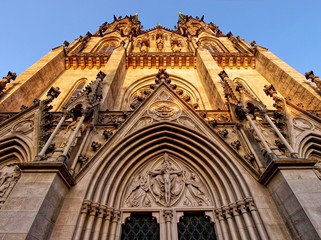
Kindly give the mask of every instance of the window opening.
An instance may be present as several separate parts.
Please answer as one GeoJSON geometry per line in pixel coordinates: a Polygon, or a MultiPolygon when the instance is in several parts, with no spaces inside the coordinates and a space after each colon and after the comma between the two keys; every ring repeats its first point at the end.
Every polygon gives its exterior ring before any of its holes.
{"type": "Polygon", "coordinates": [[[188,213],[184,213],[184,216],[181,217],[179,222],[178,225],[178,239],[181,240],[216,240],[216,237],[214,229],[214,224],[213,224],[208,216],[206,216],[204,212],[192,212],[188,213]]]}
{"type": "Polygon", "coordinates": [[[159,240],[160,238],[160,230],[159,225],[156,220],[152,215],[151,213],[132,213],[130,217],[126,219],[125,224],[122,225],[121,240],[159,240]]]}

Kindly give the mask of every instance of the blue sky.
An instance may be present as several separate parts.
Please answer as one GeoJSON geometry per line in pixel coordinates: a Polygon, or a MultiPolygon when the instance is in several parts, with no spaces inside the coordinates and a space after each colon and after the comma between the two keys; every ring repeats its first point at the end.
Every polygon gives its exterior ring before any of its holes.
{"type": "Polygon", "coordinates": [[[195,17],[205,15],[205,22],[215,22],[224,33],[232,32],[235,36],[239,36],[249,42],[255,40],[258,44],[267,48],[301,73],[311,70],[317,75],[321,76],[321,0],[278,0],[258,0],[254,1],[238,0],[214,0],[210,1],[198,0],[176,0],[168,1],[126,0],[110,1],[95,0],[87,1],[81,0],[77,1],[71,0],[67,1],[57,0],[12,0],[0,2],[1,15],[0,28],[1,32],[0,43],[0,77],[5,76],[9,70],[20,74],[53,48],[60,45],[66,40],[71,42],[80,35],[96,31],[103,22],[113,22],[113,13],[117,16],[132,15],[138,11],[140,20],[145,29],[153,28],[159,23],[168,28],[172,29],[176,25],[179,11],[195,17]]]}

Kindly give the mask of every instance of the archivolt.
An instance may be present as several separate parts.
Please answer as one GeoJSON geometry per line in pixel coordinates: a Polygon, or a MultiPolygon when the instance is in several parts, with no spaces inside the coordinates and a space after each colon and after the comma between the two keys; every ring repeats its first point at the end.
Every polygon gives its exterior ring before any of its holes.
{"type": "MultiPolygon", "coordinates": [[[[225,239],[268,239],[266,232],[244,179],[235,160],[237,156],[221,141],[216,142],[194,131],[172,123],[165,122],[152,125],[128,136],[119,142],[110,143],[113,147],[98,158],[101,159],[89,184],[89,189],[83,202],[82,209],[74,235],[74,239],[98,239],[100,235],[102,239],[115,239],[119,236],[121,223],[119,218],[121,211],[126,211],[123,207],[122,202],[126,188],[133,174],[147,162],[160,157],[165,152],[197,171],[205,181],[211,192],[210,196],[213,206],[205,209],[215,212],[218,235],[223,235],[225,239]],[[233,211],[236,215],[231,219],[233,211]],[[255,223],[256,229],[250,223],[255,223]],[[238,208],[243,209],[239,214],[238,208]]],[[[145,211],[162,211],[162,208],[156,209],[145,208],[145,211]]],[[[204,211],[204,207],[197,210],[204,211]]]]}
{"type": "Polygon", "coordinates": [[[32,157],[31,154],[31,150],[29,146],[30,146],[22,137],[15,135],[17,136],[9,136],[2,139],[0,139],[0,164],[1,164],[8,161],[7,160],[11,159],[15,159],[19,161],[20,162],[30,162],[32,157]]]}
{"type": "Polygon", "coordinates": [[[321,157],[321,136],[317,134],[310,132],[310,133],[303,137],[299,144],[298,148],[299,156],[305,158],[311,158],[320,159],[321,157]]]}
{"type": "Polygon", "coordinates": [[[102,161],[91,181],[89,190],[86,197],[94,202],[99,202],[113,208],[121,208],[121,200],[124,189],[132,174],[146,162],[166,152],[178,158],[198,171],[203,177],[212,191],[212,202],[214,202],[216,208],[245,198],[251,196],[245,182],[238,168],[239,168],[232,159],[235,155],[223,148],[227,146],[213,142],[208,138],[190,130],[172,123],[160,123],[148,127],[140,131],[129,136],[118,144],[112,149],[104,154],[102,161]]]}

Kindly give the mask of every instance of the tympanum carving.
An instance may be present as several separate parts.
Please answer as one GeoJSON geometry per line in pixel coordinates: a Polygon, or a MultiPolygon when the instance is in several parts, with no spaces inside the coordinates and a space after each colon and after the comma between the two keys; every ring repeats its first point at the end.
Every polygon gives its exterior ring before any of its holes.
{"type": "Polygon", "coordinates": [[[159,206],[168,207],[176,205],[187,206],[207,206],[211,205],[206,188],[200,176],[186,166],[173,160],[166,152],[161,158],[150,164],[140,171],[134,178],[129,187],[126,195],[125,204],[128,207],[148,207],[159,206]]]}

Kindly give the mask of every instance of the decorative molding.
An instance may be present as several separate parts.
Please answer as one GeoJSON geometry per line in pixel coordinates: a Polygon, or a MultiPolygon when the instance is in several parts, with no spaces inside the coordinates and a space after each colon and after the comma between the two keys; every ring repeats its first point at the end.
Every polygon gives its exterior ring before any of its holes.
{"type": "Polygon", "coordinates": [[[283,159],[281,160],[272,160],[264,172],[259,179],[260,183],[265,185],[266,186],[270,181],[277,173],[280,170],[289,170],[287,169],[295,170],[306,169],[310,169],[312,170],[317,162],[317,160],[305,159],[283,159]]]}
{"type": "Polygon", "coordinates": [[[19,163],[18,165],[20,168],[22,173],[26,172],[27,173],[57,173],[61,178],[68,188],[70,188],[75,185],[75,181],[73,177],[70,173],[65,163],[61,162],[48,162],[42,161],[44,162],[33,162],[19,163]]]}
{"type": "Polygon", "coordinates": [[[66,70],[71,68],[74,69],[80,68],[81,69],[89,68],[88,69],[96,68],[98,69],[105,66],[107,63],[111,55],[110,53],[79,53],[74,55],[66,56],[65,61],[66,70]]]}
{"type": "Polygon", "coordinates": [[[157,52],[153,53],[152,52],[148,53],[129,53],[126,59],[126,65],[128,69],[128,67],[139,68],[137,67],[144,68],[146,67],[151,68],[177,68],[175,67],[182,68],[182,67],[189,68],[196,68],[196,58],[193,53],[180,52],[166,53],[161,53],[157,52]]]}

